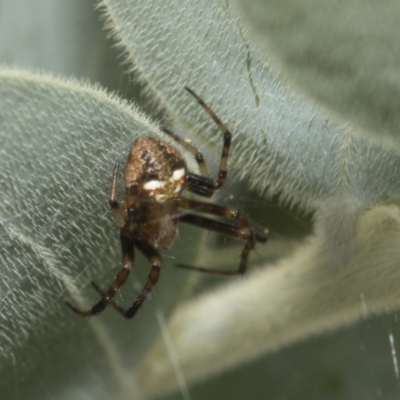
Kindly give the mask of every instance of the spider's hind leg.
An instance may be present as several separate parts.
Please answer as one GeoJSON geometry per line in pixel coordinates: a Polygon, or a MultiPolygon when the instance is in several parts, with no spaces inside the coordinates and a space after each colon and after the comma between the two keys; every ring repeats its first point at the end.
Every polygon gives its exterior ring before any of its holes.
{"type": "MultiPolygon", "coordinates": [[[[152,246],[148,243],[143,241],[135,240],[135,244],[138,248],[147,258],[151,264],[151,268],[150,272],[148,276],[148,280],[138,296],[131,307],[127,309],[121,307],[115,302],[111,298],[109,302],[112,307],[126,318],[130,319],[134,317],[137,312],[141,307],[145,299],[147,299],[151,291],[153,286],[157,283],[161,266],[161,257],[157,250],[152,246]]],[[[92,284],[96,291],[104,297],[106,294],[102,292],[96,284],[92,282],[92,284]]]]}
{"type": "Polygon", "coordinates": [[[98,292],[102,294],[102,298],[89,310],[83,311],[73,306],[68,302],[65,304],[73,311],[79,315],[87,317],[100,314],[112,300],[118,290],[126,281],[133,267],[134,259],[134,242],[131,236],[121,229],[120,237],[123,257],[122,260],[122,268],[109,288],[107,292],[101,292],[96,284],[92,284],[98,292]]]}
{"type": "Polygon", "coordinates": [[[151,292],[152,288],[156,284],[158,280],[161,267],[161,257],[159,253],[153,246],[148,243],[144,241],[135,240],[135,244],[138,248],[147,258],[151,265],[151,269],[149,274],[148,279],[145,285],[131,307],[125,311],[124,316],[129,319],[133,317],[140,308],[142,304],[151,292]]]}
{"type": "Polygon", "coordinates": [[[240,275],[245,273],[247,269],[247,263],[249,254],[254,248],[256,242],[264,243],[268,240],[266,236],[258,232],[251,226],[247,216],[236,209],[231,207],[226,207],[215,204],[180,198],[176,200],[179,207],[199,213],[209,214],[231,220],[236,220],[239,225],[235,225],[188,212],[180,215],[178,221],[187,223],[225,235],[246,241],[246,244],[242,251],[239,264],[238,269],[233,271],[217,270],[201,267],[190,266],[183,264],[176,265],[181,268],[190,269],[217,275],[240,275]]]}

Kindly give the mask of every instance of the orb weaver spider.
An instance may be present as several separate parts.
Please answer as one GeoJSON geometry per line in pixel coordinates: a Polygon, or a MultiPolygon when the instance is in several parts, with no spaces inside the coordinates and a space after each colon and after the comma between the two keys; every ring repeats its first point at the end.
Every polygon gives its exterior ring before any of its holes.
{"type": "Polygon", "coordinates": [[[217,270],[178,264],[177,267],[219,275],[240,275],[245,273],[249,254],[256,242],[265,243],[268,238],[252,227],[246,215],[234,208],[184,198],[180,196],[184,189],[197,195],[208,198],[225,183],[227,175],[227,161],[231,143],[231,133],[204,101],[190,89],[184,88],[193,96],[214,121],[223,134],[223,146],[220,162],[218,177],[214,180],[209,177],[206,165],[201,152],[166,128],[161,129],[194,156],[199,168],[200,174],[188,172],[184,158],[174,147],[161,140],[150,137],[139,137],[132,146],[124,171],[125,195],[120,205],[117,199],[117,179],[120,163],[116,161],[112,178],[109,204],[120,231],[120,239],[122,251],[122,268],[107,291],[103,292],[93,281],[93,286],[102,298],[89,310],[83,312],[66,301],[67,306],[76,313],[82,316],[99,315],[109,303],[126,318],[131,318],[136,314],[158,280],[162,261],[158,248],[167,249],[172,246],[178,232],[177,223],[183,222],[246,241],[245,246],[242,251],[238,269],[233,271],[217,270]],[[143,253],[152,266],[147,281],[131,307],[126,310],[119,306],[113,299],[117,291],[126,281],[134,265],[134,247],[143,253]],[[211,218],[200,214],[206,214],[229,220],[236,220],[236,225],[211,218]]]}

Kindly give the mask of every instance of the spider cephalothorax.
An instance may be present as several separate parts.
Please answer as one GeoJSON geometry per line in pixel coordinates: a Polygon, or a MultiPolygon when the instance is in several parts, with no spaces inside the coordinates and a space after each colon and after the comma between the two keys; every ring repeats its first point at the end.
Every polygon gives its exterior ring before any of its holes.
{"type": "Polygon", "coordinates": [[[186,190],[204,197],[211,197],[215,191],[224,184],[227,174],[226,166],[231,140],[231,133],[201,98],[190,89],[185,89],[194,97],[211,117],[223,133],[223,146],[218,177],[215,181],[210,178],[202,155],[196,148],[184,141],[169,130],[164,128],[164,132],[193,154],[199,166],[200,174],[188,173],[184,158],[174,147],[161,140],[149,137],[139,137],[133,145],[126,164],[124,176],[125,186],[125,195],[120,207],[116,197],[119,162],[115,164],[109,203],[120,229],[120,236],[122,251],[122,268],[107,292],[103,292],[93,283],[94,288],[103,296],[89,311],[81,311],[67,302],[68,306],[76,313],[83,316],[97,315],[110,304],[126,318],[132,318],[145,300],[158,280],[162,260],[158,248],[170,249],[176,237],[178,221],[187,223],[246,241],[246,244],[241,255],[238,269],[233,271],[216,270],[179,264],[180,267],[220,275],[237,275],[246,272],[248,256],[257,241],[265,244],[267,237],[253,229],[247,217],[236,209],[215,204],[192,200],[181,197],[181,191],[186,190]],[[135,247],[145,255],[151,264],[151,269],[147,282],[131,307],[125,310],[114,302],[113,298],[118,289],[124,284],[133,267],[135,247]],[[220,219],[235,220],[236,224],[230,223],[204,216],[204,214],[214,216],[220,219]]]}

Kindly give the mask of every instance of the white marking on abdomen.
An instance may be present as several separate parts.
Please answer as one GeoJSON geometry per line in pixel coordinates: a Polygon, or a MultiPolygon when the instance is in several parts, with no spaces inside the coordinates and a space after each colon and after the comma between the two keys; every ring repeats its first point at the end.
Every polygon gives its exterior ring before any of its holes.
{"type": "Polygon", "coordinates": [[[174,181],[178,181],[182,179],[182,178],[185,174],[185,169],[183,168],[179,169],[178,169],[173,172],[173,176],[172,177],[174,181]]]}
{"type": "Polygon", "coordinates": [[[149,191],[161,188],[165,186],[165,182],[162,182],[157,180],[153,180],[144,184],[143,187],[144,189],[149,191]]]}

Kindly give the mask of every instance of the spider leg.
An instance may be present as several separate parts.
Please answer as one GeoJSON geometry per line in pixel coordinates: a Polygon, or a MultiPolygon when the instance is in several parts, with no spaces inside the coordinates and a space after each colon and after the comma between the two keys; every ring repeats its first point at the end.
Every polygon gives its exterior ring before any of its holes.
{"type": "MultiPolygon", "coordinates": [[[[120,236],[123,257],[122,260],[122,268],[105,294],[103,291],[101,300],[93,306],[90,310],[82,311],[72,305],[68,302],[65,304],[73,311],[79,315],[87,317],[100,314],[112,300],[118,290],[126,281],[133,267],[134,257],[134,242],[128,231],[126,234],[125,230],[121,229],[120,236]]],[[[94,285],[96,290],[100,291],[95,283],[94,285]]]]}
{"type": "Polygon", "coordinates": [[[109,204],[112,210],[115,219],[120,228],[124,227],[125,222],[122,213],[121,209],[117,200],[117,179],[119,166],[119,162],[120,161],[116,160],[111,184],[110,193],[109,204]]]}
{"type": "Polygon", "coordinates": [[[203,156],[201,152],[193,146],[186,142],[167,128],[162,128],[163,132],[167,134],[171,137],[186,149],[193,154],[194,157],[199,166],[200,171],[200,175],[189,173],[187,175],[187,184],[185,189],[204,197],[211,197],[216,189],[220,188],[225,182],[227,175],[227,160],[231,143],[231,134],[227,127],[221,121],[207,104],[193,91],[189,87],[184,87],[198,102],[214,121],[222,132],[223,134],[223,147],[221,155],[218,177],[216,180],[210,179],[203,156]]]}
{"type": "Polygon", "coordinates": [[[247,262],[250,251],[253,250],[255,243],[255,233],[248,230],[243,231],[241,227],[235,226],[217,221],[212,219],[190,214],[186,214],[179,218],[179,221],[187,223],[214,231],[243,240],[248,241],[242,251],[238,269],[234,271],[218,270],[181,264],[176,264],[178,267],[218,275],[237,275],[244,274],[247,269],[247,262]]]}
{"type": "MultiPolygon", "coordinates": [[[[117,304],[114,300],[110,300],[110,304],[111,306],[122,314],[126,313],[125,312],[125,310],[117,304]]],[[[102,291],[96,283],[92,281],[91,283],[94,289],[102,296],[106,295],[104,294],[106,293],[102,291]]]]}
{"type": "Polygon", "coordinates": [[[153,246],[148,243],[143,241],[135,240],[135,244],[138,248],[148,259],[151,265],[151,269],[149,274],[148,279],[145,285],[131,307],[125,312],[124,316],[129,319],[133,317],[139,309],[146,298],[147,298],[151,291],[153,286],[157,283],[159,276],[161,265],[161,257],[159,253],[153,246]]]}
{"type": "Polygon", "coordinates": [[[194,267],[181,264],[177,265],[178,267],[200,271],[218,275],[237,275],[246,273],[248,256],[250,252],[254,247],[256,242],[264,243],[268,240],[266,236],[256,231],[252,228],[246,215],[231,207],[226,207],[213,204],[185,199],[177,199],[178,206],[187,209],[193,210],[196,212],[210,214],[228,219],[234,219],[238,221],[240,225],[234,225],[198,215],[190,213],[185,213],[178,216],[178,221],[190,224],[242,240],[246,240],[246,244],[242,251],[238,269],[234,271],[215,270],[201,267],[194,267]]]}
{"type": "MultiPolygon", "coordinates": [[[[138,248],[148,259],[151,265],[151,269],[149,274],[148,279],[145,285],[131,307],[126,310],[121,307],[112,300],[110,300],[110,304],[120,313],[126,318],[130,319],[134,317],[136,313],[140,308],[142,304],[151,292],[153,286],[157,283],[159,276],[161,265],[161,257],[159,253],[153,246],[146,242],[139,240],[134,240],[135,244],[138,248]]],[[[95,288],[99,293],[104,295],[97,285],[93,284],[95,288]]]]}
{"type": "Polygon", "coordinates": [[[218,177],[214,182],[214,189],[220,188],[224,183],[226,179],[227,175],[227,160],[230,148],[231,142],[231,133],[225,125],[217,116],[214,112],[194,91],[187,87],[184,89],[189,92],[198,102],[214,121],[223,134],[223,147],[221,155],[218,177]]]}
{"type": "Polygon", "coordinates": [[[215,191],[214,182],[211,178],[205,177],[187,171],[186,178],[186,185],[184,189],[203,197],[209,198],[213,195],[215,191]]]}
{"type": "Polygon", "coordinates": [[[188,172],[186,176],[187,182],[186,189],[199,195],[205,197],[211,197],[215,191],[215,187],[213,179],[209,178],[209,176],[205,162],[202,153],[197,149],[172,132],[172,131],[164,127],[163,126],[162,131],[167,134],[171,137],[187,150],[192,153],[195,159],[198,164],[200,171],[200,175],[195,174],[188,172]]]}
{"type": "Polygon", "coordinates": [[[193,155],[195,159],[198,164],[200,172],[202,177],[207,177],[209,176],[205,162],[202,154],[198,149],[187,142],[174,133],[170,130],[164,127],[160,129],[172,138],[193,155]]]}

